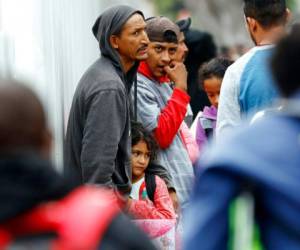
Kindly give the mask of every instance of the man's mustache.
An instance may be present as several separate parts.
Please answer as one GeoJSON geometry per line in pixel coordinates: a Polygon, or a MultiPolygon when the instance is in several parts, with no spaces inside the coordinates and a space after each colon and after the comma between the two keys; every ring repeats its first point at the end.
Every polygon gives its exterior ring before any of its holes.
{"type": "Polygon", "coordinates": [[[147,49],[148,47],[148,45],[145,45],[141,46],[138,50],[138,51],[142,51],[147,49]]]}

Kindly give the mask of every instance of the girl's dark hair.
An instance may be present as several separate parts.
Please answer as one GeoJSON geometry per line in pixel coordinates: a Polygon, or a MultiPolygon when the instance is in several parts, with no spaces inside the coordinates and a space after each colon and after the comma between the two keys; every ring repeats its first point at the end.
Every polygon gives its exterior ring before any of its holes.
{"type": "Polygon", "coordinates": [[[222,57],[216,57],[218,58],[214,58],[207,63],[203,64],[203,65],[200,69],[199,77],[200,79],[201,85],[203,85],[204,80],[209,79],[213,77],[216,77],[222,79],[224,76],[227,69],[227,68],[234,62],[230,60],[222,57]]]}
{"type": "Polygon", "coordinates": [[[133,121],[131,121],[131,127],[132,143],[132,147],[136,145],[140,140],[145,141],[146,144],[150,152],[151,157],[150,158],[150,162],[151,162],[156,159],[158,149],[158,145],[151,133],[146,130],[142,125],[141,123],[133,121]]]}

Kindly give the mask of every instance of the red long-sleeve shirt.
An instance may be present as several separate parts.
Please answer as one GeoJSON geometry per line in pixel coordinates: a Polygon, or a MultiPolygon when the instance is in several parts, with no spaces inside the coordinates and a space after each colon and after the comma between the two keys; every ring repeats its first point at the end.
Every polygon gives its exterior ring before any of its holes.
{"type": "MultiPolygon", "coordinates": [[[[164,149],[169,147],[178,131],[183,121],[187,111],[187,107],[189,103],[190,99],[189,95],[185,91],[179,90],[181,89],[175,87],[171,96],[167,103],[167,104],[161,112],[158,118],[157,126],[154,131],[154,135],[160,147],[160,148],[164,149]]],[[[142,62],[139,67],[138,72],[150,79],[154,79],[159,82],[164,84],[169,81],[170,81],[167,77],[163,77],[159,79],[154,78],[151,71],[146,63],[142,62]]]]}

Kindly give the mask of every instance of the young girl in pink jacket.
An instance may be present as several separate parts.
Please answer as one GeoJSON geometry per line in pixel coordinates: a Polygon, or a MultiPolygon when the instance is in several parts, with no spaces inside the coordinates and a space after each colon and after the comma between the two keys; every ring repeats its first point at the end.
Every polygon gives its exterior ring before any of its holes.
{"type": "Polygon", "coordinates": [[[147,173],[147,168],[155,158],[157,149],[157,145],[154,139],[150,133],[146,131],[140,123],[132,123],[131,133],[132,139],[132,154],[131,158],[132,174],[132,188],[128,204],[128,212],[133,215],[135,219],[175,219],[176,215],[173,206],[172,201],[169,195],[167,186],[161,178],[154,174],[147,173]]]}

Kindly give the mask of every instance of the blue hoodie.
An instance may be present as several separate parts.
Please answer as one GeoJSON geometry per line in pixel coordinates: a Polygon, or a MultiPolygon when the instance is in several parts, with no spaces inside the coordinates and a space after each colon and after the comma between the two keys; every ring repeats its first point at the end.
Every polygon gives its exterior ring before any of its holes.
{"type": "Polygon", "coordinates": [[[280,250],[284,249],[295,250],[300,248],[300,119],[281,115],[275,115],[261,120],[251,126],[239,130],[232,136],[220,141],[205,154],[198,164],[202,167],[201,173],[199,173],[191,203],[186,215],[185,237],[185,248],[190,250],[197,249],[206,250],[219,249],[228,249],[229,230],[229,208],[231,201],[246,189],[252,193],[255,201],[255,220],[260,228],[262,242],[264,249],[280,250]]]}

